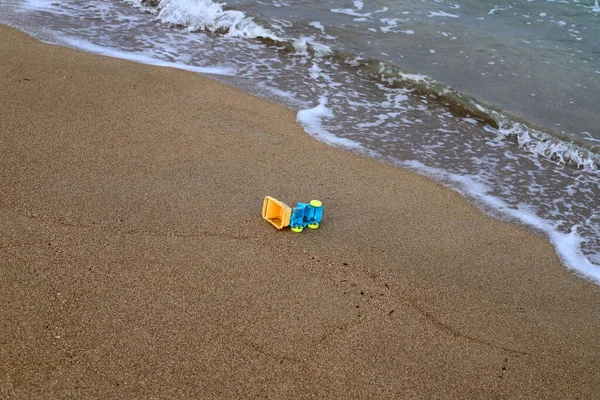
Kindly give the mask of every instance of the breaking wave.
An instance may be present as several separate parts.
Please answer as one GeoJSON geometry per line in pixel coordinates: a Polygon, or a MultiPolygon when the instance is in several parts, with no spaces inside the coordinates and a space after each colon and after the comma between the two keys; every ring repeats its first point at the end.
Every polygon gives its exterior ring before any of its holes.
{"type": "Polygon", "coordinates": [[[331,53],[331,47],[314,42],[307,38],[300,38],[294,39],[282,37],[270,30],[261,26],[243,12],[234,10],[225,10],[222,4],[208,0],[124,0],[125,2],[157,15],[157,19],[170,25],[180,26],[192,31],[208,31],[230,37],[236,37],[250,39],[259,39],[269,43],[282,46],[286,50],[302,55],[319,56],[324,56],[331,53]]]}
{"type": "Polygon", "coordinates": [[[407,73],[394,66],[379,60],[366,60],[351,54],[335,50],[308,37],[293,38],[281,36],[255,22],[253,18],[241,11],[224,9],[223,4],[209,0],[124,0],[125,2],[154,14],[158,20],[170,25],[183,27],[191,31],[207,31],[225,36],[259,40],[267,44],[278,46],[282,51],[310,57],[330,57],[343,64],[357,69],[380,83],[392,88],[405,88],[427,97],[445,107],[455,116],[463,118],[472,118],[482,125],[490,128],[499,136],[513,140],[525,151],[561,164],[577,168],[595,170],[600,168],[600,155],[596,146],[591,146],[583,142],[577,143],[565,136],[542,131],[492,108],[454,89],[423,75],[407,73]]]}
{"type": "Polygon", "coordinates": [[[379,81],[390,87],[412,89],[432,98],[446,106],[455,116],[472,118],[494,129],[497,134],[504,137],[515,139],[521,149],[534,154],[568,166],[584,169],[600,169],[600,155],[594,147],[581,143],[574,143],[565,137],[561,138],[534,128],[488,106],[484,106],[476,100],[452,88],[442,84],[426,76],[406,73],[393,66],[388,65],[380,61],[374,60],[369,62],[359,62],[355,64],[368,71],[379,81]]]}

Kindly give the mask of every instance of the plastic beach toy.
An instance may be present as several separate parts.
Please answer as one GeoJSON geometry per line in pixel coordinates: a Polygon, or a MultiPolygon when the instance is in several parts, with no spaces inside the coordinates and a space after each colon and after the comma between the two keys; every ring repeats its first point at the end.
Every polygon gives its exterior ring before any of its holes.
{"type": "Polygon", "coordinates": [[[302,232],[304,228],[317,229],[322,218],[323,210],[323,205],[321,201],[317,200],[312,200],[308,203],[303,203],[299,202],[293,209],[284,203],[270,196],[266,196],[263,203],[262,213],[262,217],[279,229],[289,226],[292,231],[297,232],[302,232]]]}

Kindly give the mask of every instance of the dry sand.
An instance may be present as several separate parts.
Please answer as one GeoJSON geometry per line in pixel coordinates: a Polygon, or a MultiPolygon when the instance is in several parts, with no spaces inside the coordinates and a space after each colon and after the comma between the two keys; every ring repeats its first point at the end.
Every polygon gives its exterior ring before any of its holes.
{"type": "Polygon", "coordinates": [[[600,394],[600,287],[574,276],[561,265],[550,245],[542,238],[519,227],[484,216],[459,195],[426,178],[324,145],[306,135],[295,121],[294,112],[191,73],[91,55],[38,42],[8,27],[0,29],[0,398],[468,398],[597,398],[600,394]],[[277,230],[259,217],[264,195],[271,195],[290,204],[317,198],[325,203],[325,218],[320,229],[299,234],[277,230]]]}

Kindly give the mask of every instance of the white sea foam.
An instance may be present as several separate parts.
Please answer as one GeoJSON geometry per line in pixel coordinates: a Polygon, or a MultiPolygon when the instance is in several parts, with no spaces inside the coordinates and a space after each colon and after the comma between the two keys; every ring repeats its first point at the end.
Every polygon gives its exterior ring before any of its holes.
{"type": "Polygon", "coordinates": [[[384,122],[390,118],[390,115],[384,114],[379,114],[381,115],[377,115],[377,119],[375,122],[367,123],[359,123],[358,122],[357,127],[362,128],[369,128],[381,126],[384,122]]]}
{"type": "Polygon", "coordinates": [[[74,48],[110,57],[130,60],[140,63],[164,67],[169,67],[204,74],[210,74],[228,76],[234,76],[236,73],[235,69],[230,67],[204,67],[189,65],[182,63],[170,62],[159,59],[146,54],[140,53],[129,52],[97,45],[84,40],[64,36],[57,38],[63,43],[74,48]]]}
{"type": "Polygon", "coordinates": [[[488,15],[495,15],[495,12],[498,11],[505,11],[511,8],[509,5],[507,8],[505,8],[495,7],[488,12],[488,15]]]}
{"type": "Polygon", "coordinates": [[[334,13],[339,13],[361,18],[368,17],[372,15],[372,13],[359,13],[358,11],[362,10],[364,6],[363,2],[359,0],[356,0],[352,2],[355,7],[355,9],[331,9],[330,11],[334,13]]]}
{"type": "MultiPolygon", "coordinates": [[[[185,26],[192,30],[208,30],[214,32],[221,32],[228,36],[233,37],[256,38],[261,37],[276,40],[280,39],[277,35],[255,23],[252,18],[248,17],[242,11],[228,10],[223,10],[223,5],[219,3],[208,0],[160,0],[158,7],[158,13],[157,17],[164,22],[171,24],[180,24],[185,26]]],[[[130,3],[139,6],[143,6],[141,0],[126,0],[130,3]]]]}
{"type": "Polygon", "coordinates": [[[455,14],[452,14],[441,11],[438,12],[430,11],[429,17],[443,17],[458,18],[459,16],[455,14]]]}
{"type": "Polygon", "coordinates": [[[254,22],[253,18],[240,11],[223,9],[223,4],[209,0],[160,0],[156,10],[145,6],[142,0],[123,0],[128,3],[155,13],[160,21],[173,25],[183,25],[191,31],[201,31],[205,30],[222,34],[227,37],[237,37],[249,39],[262,38],[271,40],[279,43],[288,42],[292,44],[299,55],[307,55],[323,56],[331,53],[331,48],[318,42],[313,38],[304,37],[297,39],[292,39],[280,36],[274,32],[254,22]]]}
{"type": "Polygon", "coordinates": [[[305,36],[299,38],[292,41],[294,47],[297,55],[303,55],[307,56],[312,55],[319,57],[322,57],[331,54],[332,51],[330,47],[317,42],[314,37],[303,37],[305,36]]]}
{"type": "Polygon", "coordinates": [[[499,126],[497,133],[504,137],[515,137],[520,147],[529,152],[537,155],[563,164],[576,166],[576,167],[588,170],[597,170],[600,165],[600,156],[585,149],[573,143],[569,143],[555,138],[543,132],[528,127],[521,123],[513,121],[494,111],[478,106],[478,108],[492,115],[498,122],[499,126]]]}
{"type": "Polygon", "coordinates": [[[399,19],[395,18],[383,18],[379,20],[386,25],[387,23],[387,26],[381,26],[380,29],[383,32],[387,32],[391,31],[398,26],[398,23],[399,19]]]}
{"type": "Polygon", "coordinates": [[[331,118],[334,116],[332,110],[326,106],[328,101],[327,97],[323,96],[319,100],[319,104],[314,108],[302,110],[298,112],[297,117],[298,122],[302,125],[307,133],[326,143],[339,147],[351,149],[357,149],[363,147],[358,143],[348,139],[338,137],[332,134],[322,127],[322,120],[326,118],[331,118]]]}
{"type": "Polygon", "coordinates": [[[403,166],[441,181],[446,182],[453,188],[473,199],[477,203],[507,218],[515,220],[545,234],[554,247],[557,253],[566,267],[581,276],[600,284],[600,265],[593,264],[581,250],[581,246],[583,239],[578,233],[579,225],[573,225],[569,233],[563,233],[558,228],[561,222],[552,222],[540,217],[526,205],[512,206],[496,196],[490,194],[491,190],[486,184],[480,182],[476,175],[463,175],[455,174],[436,168],[429,167],[418,161],[405,161],[396,163],[403,166]]]}
{"type": "Polygon", "coordinates": [[[357,10],[361,10],[364,6],[364,3],[360,0],[354,0],[353,3],[355,7],[357,10]]]}
{"type": "Polygon", "coordinates": [[[325,31],[324,27],[321,23],[317,21],[313,21],[308,24],[310,26],[312,26],[318,29],[322,32],[324,33],[325,31]]]}

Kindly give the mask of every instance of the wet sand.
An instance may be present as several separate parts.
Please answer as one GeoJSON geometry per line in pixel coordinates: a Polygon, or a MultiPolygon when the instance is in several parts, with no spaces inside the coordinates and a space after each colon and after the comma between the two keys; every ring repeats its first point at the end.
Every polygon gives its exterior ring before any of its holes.
{"type": "Polygon", "coordinates": [[[295,121],[295,112],[191,73],[137,64],[43,44],[9,28],[0,27],[0,398],[503,398],[594,398],[600,391],[600,287],[575,276],[562,266],[545,239],[520,227],[484,216],[458,194],[420,176],[327,146],[306,135],[295,121]],[[321,228],[299,234],[277,230],[259,217],[265,194],[290,203],[318,198],[326,205],[321,228]]]}

